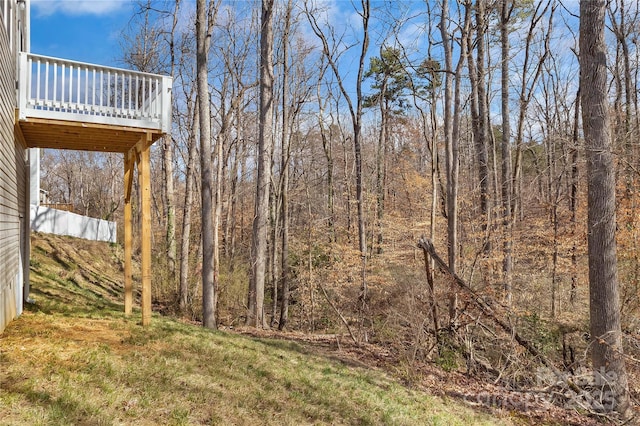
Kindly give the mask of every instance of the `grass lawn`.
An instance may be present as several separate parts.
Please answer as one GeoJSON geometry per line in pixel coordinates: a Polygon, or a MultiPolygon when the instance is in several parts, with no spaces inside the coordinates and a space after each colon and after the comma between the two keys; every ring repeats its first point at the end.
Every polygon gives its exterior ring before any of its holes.
{"type": "Polygon", "coordinates": [[[374,369],[354,367],[314,352],[304,345],[287,340],[256,338],[228,332],[214,332],[154,314],[151,326],[144,328],[138,324],[140,314],[126,319],[119,304],[121,273],[113,248],[99,243],[67,243],[58,237],[38,237],[33,246],[31,281],[37,303],[9,325],[0,338],[0,424],[5,425],[210,425],[294,425],[317,424],[347,425],[456,425],[513,424],[507,412],[502,420],[478,411],[455,399],[445,399],[407,388],[383,372],[374,369]]]}

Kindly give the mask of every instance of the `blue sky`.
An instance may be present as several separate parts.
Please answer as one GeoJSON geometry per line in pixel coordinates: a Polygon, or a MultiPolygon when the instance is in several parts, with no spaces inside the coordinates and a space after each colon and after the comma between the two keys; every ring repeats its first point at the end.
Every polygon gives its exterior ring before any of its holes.
{"type": "Polygon", "coordinates": [[[135,5],[132,0],[31,0],[31,51],[38,54],[110,66],[122,66],[118,59],[120,49],[118,39],[121,32],[127,25],[132,15],[132,10],[135,5]]]}

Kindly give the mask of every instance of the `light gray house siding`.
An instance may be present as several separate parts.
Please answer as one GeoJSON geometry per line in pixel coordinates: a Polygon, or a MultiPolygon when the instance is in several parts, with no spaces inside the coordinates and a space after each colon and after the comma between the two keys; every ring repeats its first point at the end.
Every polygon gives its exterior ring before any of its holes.
{"type": "Polygon", "coordinates": [[[28,226],[27,193],[28,181],[26,161],[27,149],[15,132],[16,86],[16,53],[15,36],[17,24],[14,14],[17,8],[14,0],[0,1],[2,18],[2,25],[0,25],[0,333],[4,329],[7,323],[21,313],[24,295],[24,273],[28,263],[28,226]]]}

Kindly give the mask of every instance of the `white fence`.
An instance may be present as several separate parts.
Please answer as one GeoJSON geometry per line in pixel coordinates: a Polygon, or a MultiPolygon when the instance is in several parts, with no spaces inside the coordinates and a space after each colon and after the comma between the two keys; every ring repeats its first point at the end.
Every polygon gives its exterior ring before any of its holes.
{"type": "Polygon", "coordinates": [[[104,220],[91,218],[73,213],[35,205],[31,205],[31,231],[60,235],[65,235],[84,239],[97,241],[116,242],[116,222],[112,222],[104,220]]]}
{"type": "Polygon", "coordinates": [[[171,99],[172,81],[170,77],[66,60],[22,52],[20,58],[19,99],[20,119],[25,119],[29,117],[66,120],[154,129],[169,133],[171,122],[171,99]]]}

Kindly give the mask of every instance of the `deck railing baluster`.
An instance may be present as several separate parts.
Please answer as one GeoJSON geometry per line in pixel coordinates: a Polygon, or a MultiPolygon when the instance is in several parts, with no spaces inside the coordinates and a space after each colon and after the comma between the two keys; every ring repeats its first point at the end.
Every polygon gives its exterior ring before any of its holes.
{"type": "Polygon", "coordinates": [[[49,84],[49,62],[45,60],[45,76],[44,74],[45,79],[45,83],[44,102],[45,106],[49,106],[49,92],[48,88],[49,84]]]}
{"type": "Polygon", "coordinates": [[[86,68],[86,66],[82,72],[80,67],[78,67],[78,88],[79,98],[78,103],[81,103],[80,86],[81,88],[81,79],[84,79],[84,102],[83,111],[85,112],[87,111],[88,101],[87,102],[88,93],[87,89],[88,85],[88,72],[86,68]]]}
{"type": "Polygon", "coordinates": [[[50,73],[51,71],[50,77],[51,81],[49,84],[49,88],[50,92],[48,96],[52,106],[54,109],[56,106],[55,104],[57,100],[56,90],[57,78],[57,64],[54,62],[50,62],[50,73]]]}
{"type": "Polygon", "coordinates": [[[162,122],[170,117],[171,79],[157,75],[94,65],[26,53],[21,53],[20,68],[21,78],[26,84],[19,84],[20,118],[35,117],[94,122],[152,129],[170,129],[170,124],[162,122]]]}
{"type": "Polygon", "coordinates": [[[102,111],[104,99],[104,74],[103,70],[99,70],[99,109],[101,115],[102,111]]]}
{"type": "Polygon", "coordinates": [[[107,74],[107,108],[105,112],[108,112],[108,109],[112,108],[113,104],[112,98],[111,95],[111,71],[108,71],[107,74]]]}
{"type": "Polygon", "coordinates": [[[141,96],[142,96],[141,108],[142,114],[146,117],[145,105],[147,104],[146,89],[147,77],[143,77],[142,86],[141,96]]]}
{"type": "Polygon", "coordinates": [[[156,86],[155,105],[154,118],[158,119],[161,118],[160,107],[161,109],[161,78],[156,78],[156,86]]]}
{"type": "MultiPolygon", "coordinates": [[[[41,91],[41,77],[40,79],[41,63],[39,59],[37,60],[36,71],[37,69],[36,78],[36,96],[35,105],[39,105],[40,103],[41,91]]],[[[32,68],[32,59],[28,60],[29,66],[29,70],[33,69],[32,68]]],[[[31,75],[31,72],[27,72],[28,75],[31,75]]]]}
{"type": "MultiPolygon", "coordinates": [[[[73,99],[73,88],[74,84],[73,79],[73,66],[72,63],[69,67],[69,79],[68,83],[69,87],[68,99],[67,103],[68,107],[71,111],[72,113],[74,109],[75,109],[73,99]]],[[[65,85],[67,84],[62,84],[65,85]]]]}
{"type": "MultiPolygon", "coordinates": [[[[80,92],[81,86],[81,80],[83,75],[82,70],[80,66],[78,66],[77,69],[77,77],[76,75],[77,81],[77,105],[79,110],[84,109],[81,105],[82,104],[81,91],[80,92]]],[[[86,96],[85,99],[84,105],[86,105],[87,104],[86,100],[86,96]]],[[[86,95],[86,90],[85,92],[85,97],[86,95]]]]}
{"type": "Polygon", "coordinates": [[[118,110],[116,116],[120,117],[124,117],[125,115],[125,75],[122,73],[120,73],[119,83],[120,87],[120,91],[119,102],[118,110]]]}
{"type": "Polygon", "coordinates": [[[65,64],[63,63],[64,64],[59,64],[61,65],[60,82],[60,110],[64,110],[65,100],[65,64]]]}
{"type": "Polygon", "coordinates": [[[95,81],[96,83],[96,71],[94,68],[92,71],[92,87],[91,91],[92,95],[92,103],[91,101],[92,109],[90,110],[94,111],[96,106],[96,99],[95,94],[96,86],[95,81]]]}
{"type": "Polygon", "coordinates": [[[122,117],[126,116],[125,105],[125,76],[122,72],[120,75],[120,91],[121,93],[119,106],[119,110],[117,114],[118,117],[122,117]]]}
{"type": "Polygon", "coordinates": [[[139,114],[140,109],[139,96],[139,77],[137,74],[135,77],[135,96],[134,94],[135,100],[135,110],[139,112],[138,113],[139,118],[143,118],[141,114],[139,114]]]}

